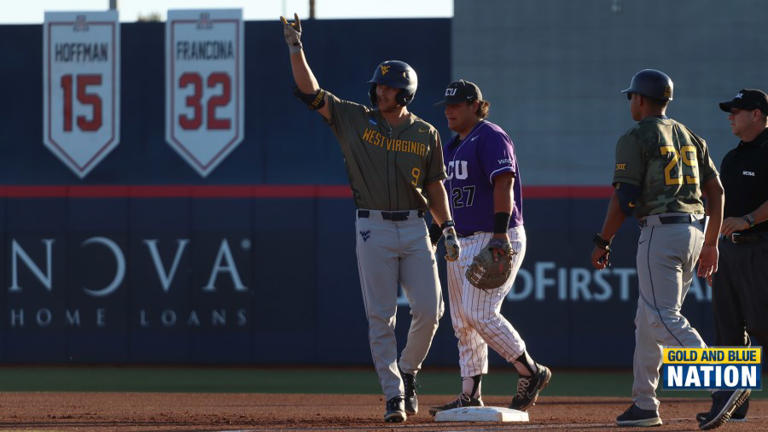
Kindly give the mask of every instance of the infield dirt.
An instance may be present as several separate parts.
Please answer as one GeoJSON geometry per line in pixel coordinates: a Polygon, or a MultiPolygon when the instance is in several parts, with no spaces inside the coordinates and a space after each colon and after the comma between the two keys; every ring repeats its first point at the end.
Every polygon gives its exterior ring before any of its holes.
{"type": "MultiPolygon", "coordinates": [[[[445,431],[502,431],[511,430],[578,431],[615,430],[614,418],[630,404],[629,398],[583,397],[543,397],[529,411],[531,422],[518,424],[476,423],[435,423],[428,413],[428,406],[441,404],[456,396],[420,395],[421,412],[402,424],[387,424],[382,421],[384,402],[380,395],[265,394],[137,393],[31,393],[9,392],[0,394],[0,430],[73,431],[274,431],[279,430],[302,431],[445,431]]],[[[652,430],[663,431],[682,431],[699,430],[694,415],[709,408],[709,399],[663,398],[660,413],[665,425],[652,430]]],[[[747,423],[729,423],[718,430],[729,431],[753,431],[768,430],[768,400],[752,399],[747,423]]],[[[508,398],[492,396],[485,398],[486,405],[507,406],[508,398]]]]}

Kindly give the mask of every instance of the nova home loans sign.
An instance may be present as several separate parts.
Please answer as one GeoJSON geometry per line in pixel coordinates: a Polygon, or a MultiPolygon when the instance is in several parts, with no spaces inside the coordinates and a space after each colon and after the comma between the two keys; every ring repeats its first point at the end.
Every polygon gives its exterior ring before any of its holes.
{"type": "Polygon", "coordinates": [[[204,178],[243,140],[244,132],[244,30],[241,10],[211,10],[207,11],[179,10],[169,10],[166,27],[166,141],[204,178]]]}
{"type": "Polygon", "coordinates": [[[117,11],[103,12],[45,12],[43,42],[43,132],[44,145],[82,179],[119,143],[120,95],[120,35],[117,11]]]}

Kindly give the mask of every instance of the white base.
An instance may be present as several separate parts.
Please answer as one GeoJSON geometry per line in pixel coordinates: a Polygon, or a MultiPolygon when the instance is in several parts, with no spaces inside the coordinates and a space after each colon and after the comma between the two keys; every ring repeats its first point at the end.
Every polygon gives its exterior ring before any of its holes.
{"type": "Polygon", "coordinates": [[[433,419],[437,422],[529,422],[529,417],[527,412],[506,408],[486,406],[484,407],[462,407],[438,412],[433,419]]]}

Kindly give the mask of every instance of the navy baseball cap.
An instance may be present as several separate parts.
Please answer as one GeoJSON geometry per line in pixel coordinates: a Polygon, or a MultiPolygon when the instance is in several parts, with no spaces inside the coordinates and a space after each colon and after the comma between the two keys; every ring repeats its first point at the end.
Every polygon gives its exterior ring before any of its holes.
{"type": "Polygon", "coordinates": [[[482,94],[479,88],[475,83],[461,79],[453,82],[447,87],[444,93],[444,98],[434,104],[436,106],[446,104],[456,104],[464,102],[470,103],[478,100],[482,100],[482,94]]]}
{"type": "Polygon", "coordinates": [[[726,112],[730,112],[734,108],[748,110],[760,109],[763,113],[768,115],[768,95],[760,89],[742,89],[732,100],[720,103],[719,105],[720,109],[726,112]]]}

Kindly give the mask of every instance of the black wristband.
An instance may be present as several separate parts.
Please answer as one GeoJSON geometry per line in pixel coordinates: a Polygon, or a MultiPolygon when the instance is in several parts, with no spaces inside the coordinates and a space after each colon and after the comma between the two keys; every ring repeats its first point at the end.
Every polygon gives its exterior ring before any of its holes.
{"type": "Polygon", "coordinates": [[[494,214],[494,226],[493,230],[494,234],[503,234],[508,232],[511,215],[510,213],[502,212],[498,212],[494,214]]]}
{"type": "Polygon", "coordinates": [[[595,245],[599,248],[608,251],[610,251],[610,241],[606,240],[601,237],[600,233],[596,233],[593,238],[592,240],[595,245]]]}
{"type": "Polygon", "coordinates": [[[455,227],[455,222],[452,220],[448,220],[439,226],[441,227],[439,228],[444,229],[448,227],[455,227]]]}
{"type": "Polygon", "coordinates": [[[430,239],[430,242],[434,245],[436,245],[442,236],[442,230],[439,225],[438,225],[434,222],[430,224],[428,231],[430,239]]]}

